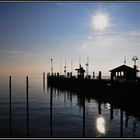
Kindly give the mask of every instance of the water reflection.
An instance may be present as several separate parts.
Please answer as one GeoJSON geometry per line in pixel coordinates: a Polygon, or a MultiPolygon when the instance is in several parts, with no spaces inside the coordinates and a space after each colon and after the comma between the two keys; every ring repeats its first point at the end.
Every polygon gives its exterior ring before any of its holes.
{"type": "MultiPolygon", "coordinates": [[[[15,95],[12,87],[12,94],[11,91],[11,85],[9,85],[9,104],[8,108],[9,112],[8,122],[11,129],[7,128],[11,131],[10,136],[22,135],[17,132],[23,132],[22,136],[27,137],[27,136],[32,137],[36,137],[37,134],[40,137],[44,136],[45,137],[86,137],[94,137],[98,136],[105,137],[136,137],[140,136],[140,124],[139,120],[130,113],[134,110],[139,115],[138,108],[131,107],[133,108],[130,111],[128,107],[123,108],[121,103],[118,103],[119,107],[115,104],[119,101],[115,102],[108,100],[104,100],[101,96],[93,97],[93,95],[88,95],[86,91],[80,91],[62,90],[53,87],[47,88],[47,92],[38,92],[40,90],[30,88],[29,92],[30,102],[30,107],[28,104],[28,99],[24,98],[24,102],[20,104],[24,106],[24,111],[17,107],[20,101],[14,106],[14,99],[15,95]],[[18,123],[19,127],[14,124],[18,121],[18,117],[21,117],[22,120],[26,120],[22,129],[22,122],[18,123]],[[34,96],[34,91],[36,91],[38,96],[34,96]],[[42,121],[43,117],[47,123],[42,121]],[[35,128],[36,130],[35,124],[38,128],[36,132],[35,128]],[[92,120],[95,122],[93,126],[92,120]],[[11,99],[11,93],[12,95],[12,102],[11,99]],[[42,122],[45,124],[41,125],[41,123],[42,122]],[[29,133],[29,127],[30,129],[30,136],[29,133]],[[18,110],[14,110],[15,107],[18,110]],[[27,107],[25,106],[27,102],[27,107]],[[18,116],[20,114],[24,114],[22,115],[18,116]],[[27,119],[27,124],[25,123],[27,119]],[[33,103],[33,99],[35,99],[33,103]]],[[[5,131],[0,133],[6,133],[7,127],[3,121],[4,112],[2,117],[0,114],[0,120],[3,124],[1,126],[1,131],[5,125],[5,131]]],[[[20,91],[18,96],[16,93],[16,97],[21,96],[20,91]]],[[[26,93],[28,98],[28,91],[24,92],[26,93]]],[[[0,112],[5,111],[3,108],[0,112]]],[[[40,87],[42,91],[42,84],[40,87]]],[[[7,134],[0,134],[5,135],[7,134]]]]}
{"type": "MultiPolygon", "coordinates": [[[[87,129],[89,128],[86,126],[90,124],[87,124],[87,119],[88,114],[85,114],[86,111],[90,112],[91,110],[92,112],[90,104],[88,110],[87,109],[87,103],[92,104],[93,98],[95,102],[96,100],[96,106],[95,106],[98,110],[99,117],[98,115],[95,119],[96,123],[96,127],[95,126],[91,126],[96,128],[96,132],[95,131],[93,137],[98,136],[95,134],[98,134],[103,137],[106,136],[111,136],[115,137],[110,133],[112,128],[109,130],[107,129],[109,129],[110,122],[111,122],[113,126],[112,126],[115,132],[112,132],[120,135],[118,136],[120,137],[124,137],[124,127],[130,129],[128,126],[129,114],[121,108],[120,110],[113,102],[109,102],[99,97],[100,98],[96,97],[94,98],[85,94],[87,92],[83,93],[83,91],[77,92],[76,90],[76,92],[69,90],[62,90],[64,92],[61,92],[61,90],[61,89],[54,88],[54,92],[57,89],[60,93],[61,94],[63,94],[63,98],[60,97],[60,99],[64,99],[63,102],[64,104],[68,103],[69,100],[71,105],[75,94],[77,99],[77,105],[79,106],[83,113],[82,114],[82,122],[83,126],[82,128],[83,132],[82,133],[82,137],[88,137],[88,134],[87,129]],[[117,124],[115,121],[116,121],[117,118],[117,124]],[[116,123],[113,124],[113,121],[116,123]],[[104,109],[103,107],[102,105],[104,105],[104,109]],[[125,112],[125,116],[123,115],[125,112]],[[107,121],[105,120],[110,119],[107,121]],[[117,129],[115,128],[116,126],[117,128],[117,129]],[[106,122],[108,122],[109,120],[109,123],[106,122]],[[107,124],[107,128],[106,126],[107,124]],[[108,132],[106,131],[108,130],[108,132]],[[108,117],[110,118],[107,118],[108,117]]],[[[133,134],[132,135],[133,137],[137,136],[135,135],[136,131],[136,122],[133,122],[131,126],[133,134]]],[[[70,121],[74,121],[76,120],[72,120],[70,121]]],[[[60,96],[62,95],[57,95],[60,96]]],[[[50,113],[52,116],[51,112],[50,113]]]]}
{"type": "Polygon", "coordinates": [[[99,99],[98,104],[98,111],[100,115],[101,113],[101,101],[99,99]]]}
{"type": "Polygon", "coordinates": [[[114,116],[113,112],[114,114],[114,109],[113,105],[110,105],[109,109],[110,107],[110,120],[113,120],[113,114],[114,116]]]}
{"type": "Polygon", "coordinates": [[[111,108],[111,105],[108,103],[105,104],[108,110],[109,109],[111,108]]]}
{"type": "Polygon", "coordinates": [[[133,137],[136,137],[136,128],[137,128],[136,124],[136,120],[137,119],[133,118],[133,129],[132,133],[133,137]]]}
{"type": "Polygon", "coordinates": [[[83,96],[83,137],[85,137],[85,98],[83,96]]]}
{"type": "Polygon", "coordinates": [[[106,131],[106,123],[104,118],[101,114],[98,118],[97,116],[96,122],[96,126],[97,130],[101,135],[105,135],[106,131]]]}
{"type": "Polygon", "coordinates": [[[123,137],[123,111],[124,110],[120,109],[120,137],[123,137]]]}
{"type": "Polygon", "coordinates": [[[125,123],[125,128],[128,128],[128,123],[129,117],[127,112],[125,112],[125,118],[126,116],[125,123]]]}

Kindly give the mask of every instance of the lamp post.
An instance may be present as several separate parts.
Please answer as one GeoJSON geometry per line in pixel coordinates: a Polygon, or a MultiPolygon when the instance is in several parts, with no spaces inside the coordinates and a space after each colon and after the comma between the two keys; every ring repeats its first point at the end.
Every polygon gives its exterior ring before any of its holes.
{"type": "Polygon", "coordinates": [[[53,75],[53,59],[51,57],[51,75],[53,75]]]}
{"type": "Polygon", "coordinates": [[[132,61],[134,61],[134,67],[136,64],[136,60],[137,62],[138,58],[137,56],[133,56],[132,61]]]}

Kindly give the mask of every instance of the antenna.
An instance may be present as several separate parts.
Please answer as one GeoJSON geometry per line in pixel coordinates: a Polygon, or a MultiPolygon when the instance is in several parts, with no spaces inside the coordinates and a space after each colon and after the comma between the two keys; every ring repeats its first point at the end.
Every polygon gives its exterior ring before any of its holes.
{"type": "Polygon", "coordinates": [[[89,57],[87,55],[87,59],[86,68],[86,75],[88,75],[88,71],[89,61],[89,57]]]}
{"type": "Polygon", "coordinates": [[[60,61],[60,74],[61,76],[61,71],[62,63],[60,59],[60,61]]]}
{"type": "Polygon", "coordinates": [[[53,73],[53,59],[51,57],[51,76],[53,73]]]}
{"type": "Polygon", "coordinates": [[[71,59],[71,72],[73,72],[73,59],[71,59]]]}
{"type": "Polygon", "coordinates": [[[79,68],[81,64],[81,58],[79,56],[79,68]]]}
{"type": "Polygon", "coordinates": [[[137,56],[133,56],[132,61],[134,61],[134,65],[136,65],[136,60],[137,62],[138,58],[137,56]]]}
{"type": "Polygon", "coordinates": [[[124,66],[126,63],[126,55],[124,58],[124,66]]]}
{"type": "Polygon", "coordinates": [[[64,72],[65,77],[66,75],[66,59],[65,61],[64,72]]]}

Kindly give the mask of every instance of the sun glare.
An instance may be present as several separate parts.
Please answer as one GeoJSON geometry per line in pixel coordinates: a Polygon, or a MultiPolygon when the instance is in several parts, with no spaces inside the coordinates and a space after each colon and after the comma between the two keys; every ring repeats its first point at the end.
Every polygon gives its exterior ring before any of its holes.
{"type": "Polygon", "coordinates": [[[92,28],[96,30],[101,31],[105,30],[109,25],[109,19],[108,15],[107,15],[104,13],[99,13],[95,15],[92,15],[91,20],[91,24],[92,28]]]}
{"type": "Polygon", "coordinates": [[[100,116],[100,117],[97,118],[96,123],[96,127],[99,133],[100,132],[101,134],[105,134],[105,122],[104,118],[100,116]]]}

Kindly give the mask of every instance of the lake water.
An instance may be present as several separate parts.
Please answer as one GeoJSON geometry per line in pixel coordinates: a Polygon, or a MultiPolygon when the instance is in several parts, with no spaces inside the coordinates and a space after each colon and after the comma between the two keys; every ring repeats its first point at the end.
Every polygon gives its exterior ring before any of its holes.
{"type": "Polygon", "coordinates": [[[43,87],[43,83],[42,74],[33,74],[29,76],[29,113],[27,117],[26,94],[26,78],[21,76],[22,77],[12,77],[11,102],[11,110],[10,112],[9,99],[9,77],[0,77],[0,138],[7,137],[32,137],[37,138],[42,137],[47,138],[51,137],[58,138],[56,137],[75,138],[88,137],[92,138],[99,137],[140,137],[140,123],[139,119],[131,115],[127,116],[127,112],[123,111],[119,108],[111,109],[111,104],[107,103],[100,102],[93,98],[86,99],[79,96],[75,93],[72,93],[68,91],[63,91],[56,89],[47,87],[47,82],[44,90],[43,87]],[[28,117],[28,123],[26,122],[28,117]]]}

